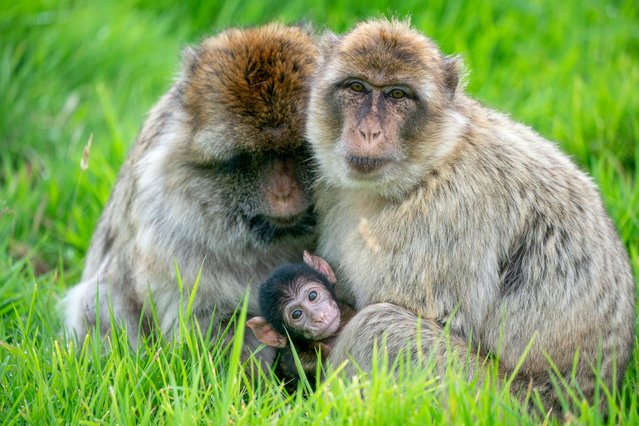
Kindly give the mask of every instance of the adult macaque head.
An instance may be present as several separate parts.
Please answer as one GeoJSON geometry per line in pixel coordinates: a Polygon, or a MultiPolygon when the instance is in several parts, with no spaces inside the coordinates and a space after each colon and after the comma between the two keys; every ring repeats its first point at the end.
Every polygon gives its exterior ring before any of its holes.
{"type": "Polygon", "coordinates": [[[440,142],[447,129],[446,115],[450,101],[457,90],[459,78],[458,59],[442,56],[433,42],[404,26],[398,25],[391,26],[382,21],[368,23],[356,28],[350,37],[338,38],[330,34],[323,40],[324,55],[318,67],[322,72],[316,80],[310,103],[307,135],[313,142],[323,178],[336,185],[364,189],[387,195],[399,196],[420,181],[426,168],[440,158],[443,146],[440,142]]]}
{"type": "Polygon", "coordinates": [[[304,263],[288,264],[278,267],[260,287],[259,295],[260,305],[264,316],[252,318],[246,322],[258,339],[268,346],[277,347],[285,347],[288,343],[287,332],[292,340],[302,340],[319,341],[333,336],[340,326],[341,314],[334,295],[335,275],[329,264],[320,257],[304,252],[304,263]]]}
{"type": "MultiPolygon", "coordinates": [[[[185,79],[184,102],[191,130],[191,141],[188,154],[193,165],[215,177],[215,188],[224,199],[224,206],[238,215],[257,241],[267,245],[285,237],[294,237],[311,232],[314,224],[309,187],[313,179],[312,168],[306,166],[305,161],[309,156],[304,136],[305,93],[308,89],[306,76],[313,68],[314,46],[295,43],[276,25],[266,26],[261,32],[235,29],[228,30],[216,37],[205,40],[197,50],[185,56],[184,75],[185,79]]],[[[194,193],[208,187],[205,182],[197,182],[194,193]]],[[[300,38],[305,33],[300,29],[292,29],[299,32],[300,38]]]]}

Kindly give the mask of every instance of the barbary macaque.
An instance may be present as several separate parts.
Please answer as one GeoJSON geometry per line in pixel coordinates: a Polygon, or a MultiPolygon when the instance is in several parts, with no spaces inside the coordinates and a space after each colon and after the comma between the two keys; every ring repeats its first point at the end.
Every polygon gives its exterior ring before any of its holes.
{"type": "MultiPolygon", "coordinates": [[[[311,34],[303,28],[271,24],[262,27],[226,30],[185,51],[181,72],[174,85],[151,111],[123,167],[93,236],[81,282],[70,290],[63,302],[67,333],[83,338],[99,317],[101,335],[107,335],[110,326],[109,309],[117,322],[128,329],[129,342],[135,347],[140,332],[146,333],[151,325],[152,302],[162,333],[172,339],[181,307],[176,268],[184,284],[185,305],[198,275],[200,281],[192,310],[205,333],[212,320],[214,328],[224,325],[240,303],[249,285],[261,282],[276,265],[299,260],[303,248],[313,247],[315,219],[309,187],[313,179],[304,132],[309,77],[314,70],[318,51],[311,34]]],[[[260,313],[257,297],[252,297],[248,306],[249,317],[260,313]]],[[[259,345],[251,333],[247,333],[246,347],[259,345]]]]}
{"type": "Polygon", "coordinates": [[[441,340],[444,325],[448,326],[457,351],[472,367],[478,349],[497,358],[505,376],[514,370],[527,345],[533,341],[511,390],[523,397],[529,384],[548,408],[559,407],[558,389],[553,387],[549,357],[562,377],[579,386],[586,399],[593,402],[596,384],[595,370],[607,388],[619,385],[631,353],[635,319],[635,287],[627,255],[591,178],[577,168],[557,146],[526,127],[468,97],[459,76],[463,73],[459,58],[444,56],[435,44],[406,22],[383,20],[364,21],[341,38],[328,33],[321,44],[318,70],[313,83],[306,131],[321,172],[316,205],[319,218],[319,254],[335,267],[340,285],[338,295],[352,301],[358,312],[337,338],[327,362],[335,366],[351,358],[365,370],[369,369],[375,341],[386,335],[391,357],[409,342],[422,342],[424,352],[441,340]],[[419,317],[422,339],[414,338],[419,317]]]}
{"type": "Polygon", "coordinates": [[[258,340],[271,347],[280,348],[279,361],[277,371],[288,384],[288,389],[295,389],[299,378],[292,349],[289,344],[289,339],[293,344],[302,368],[311,384],[315,382],[318,354],[323,362],[330,351],[335,337],[355,312],[351,307],[336,300],[334,292],[336,281],[335,274],[330,265],[322,258],[305,251],[303,256],[304,262],[286,264],[276,268],[259,288],[259,302],[263,316],[257,316],[248,320],[247,324],[253,331],[258,340]]]}

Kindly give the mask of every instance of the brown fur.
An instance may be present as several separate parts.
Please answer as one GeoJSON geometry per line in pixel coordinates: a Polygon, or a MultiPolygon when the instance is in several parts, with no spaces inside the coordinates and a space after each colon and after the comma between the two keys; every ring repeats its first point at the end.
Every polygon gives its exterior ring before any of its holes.
{"type": "MultiPolygon", "coordinates": [[[[173,86],[152,110],[121,172],[93,237],[81,283],[70,290],[64,301],[66,329],[81,338],[95,323],[97,309],[103,336],[108,334],[110,308],[117,322],[127,327],[132,346],[137,342],[139,321],[150,326],[150,300],[152,296],[162,333],[172,337],[181,306],[174,264],[178,266],[185,288],[184,300],[188,300],[197,276],[201,273],[200,284],[194,306],[194,313],[205,331],[215,311],[214,326],[224,325],[251,285],[262,281],[275,266],[285,262],[298,261],[303,249],[312,247],[314,222],[309,187],[313,177],[305,164],[308,158],[303,136],[309,75],[313,72],[317,51],[312,37],[303,29],[273,24],[253,29],[230,29],[185,52],[182,72],[173,86]]],[[[252,292],[249,304],[249,315],[259,314],[256,292],[252,292]]]]}
{"type": "Polygon", "coordinates": [[[575,378],[587,399],[593,401],[595,382],[593,370],[601,350],[600,374],[604,385],[615,387],[624,373],[634,337],[634,283],[626,253],[603,206],[594,183],[551,143],[529,128],[468,98],[459,82],[460,65],[456,59],[443,56],[434,43],[403,22],[381,20],[362,23],[341,38],[326,36],[311,97],[307,133],[322,173],[317,205],[320,216],[320,254],[337,267],[339,286],[360,311],[345,328],[328,360],[336,365],[351,357],[365,369],[370,369],[370,356],[374,341],[387,333],[390,355],[394,355],[412,333],[405,326],[417,323],[415,313],[422,316],[423,349],[429,350],[442,334],[441,324],[448,323],[454,340],[463,346],[471,340],[499,359],[504,375],[512,371],[531,339],[535,338],[514,388],[524,391],[530,377],[549,407],[557,407],[545,354],[549,355],[563,377],[570,377],[575,353],[579,352],[575,378]],[[392,85],[407,85],[415,95],[400,102],[375,101],[384,111],[364,108],[344,82],[353,77],[368,83],[373,97],[392,85]],[[383,157],[393,160],[364,179],[354,174],[348,155],[357,152],[371,162],[383,157]],[[384,129],[379,139],[361,139],[352,128],[372,136],[377,122],[384,129]]]}

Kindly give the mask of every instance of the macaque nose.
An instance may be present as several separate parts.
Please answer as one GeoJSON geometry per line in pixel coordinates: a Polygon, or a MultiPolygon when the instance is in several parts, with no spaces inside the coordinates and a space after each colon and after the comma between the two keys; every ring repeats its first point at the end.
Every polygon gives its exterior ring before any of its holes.
{"type": "Polygon", "coordinates": [[[266,175],[264,183],[265,198],[267,202],[267,215],[273,220],[280,221],[282,225],[288,225],[293,223],[299,219],[301,213],[305,210],[307,206],[302,185],[297,179],[295,167],[291,158],[280,158],[273,161],[266,175]]]}
{"type": "Polygon", "coordinates": [[[277,159],[273,166],[273,172],[271,176],[271,181],[269,187],[269,192],[278,198],[286,198],[291,194],[296,187],[296,183],[293,177],[293,171],[291,166],[287,162],[277,159]]]}
{"type": "Polygon", "coordinates": [[[376,145],[382,142],[383,136],[381,120],[378,113],[371,113],[366,116],[358,123],[357,128],[361,143],[368,145],[376,145]]]}
{"type": "Polygon", "coordinates": [[[313,318],[312,318],[314,323],[320,323],[324,322],[326,315],[324,311],[321,312],[313,314],[313,318]]]}
{"type": "Polygon", "coordinates": [[[368,126],[358,128],[361,138],[369,144],[375,143],[382,133],[382,129],[368,126]]]}

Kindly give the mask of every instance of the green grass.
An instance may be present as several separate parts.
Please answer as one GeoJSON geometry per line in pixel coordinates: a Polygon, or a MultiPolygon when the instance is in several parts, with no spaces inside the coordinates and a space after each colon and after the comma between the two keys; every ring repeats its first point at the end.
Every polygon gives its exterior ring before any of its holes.
{"type": "MultiPolygon", "coordinates": [[[[639,271],[639,193],[636,176],[639,154],[639,7],[635,0],[562,2],[548,0],[465,2],[460,0],[406,1],[390,7],[380,0],[320,0],[312,3],[253,0],[243,2],[143,0],[100,1],[28,0],[0,4],[0,419],[9,424],[178,423],[290,424],[349,423],[365,424],[538,423],[544,419],[526,414],[494,380],[475,388],[452,370],[438,380],[419,370],[396,381],[383,374],[347,382],[332,376],[309,398],[283,394],[274,379],[262,376],[249,379],[239,365],[234,346],[212,346],[184,319],[184,338],[180,343],[148,342],[136,355],[127,348],[125,335],[113,334],[111,352],[104,351],[99,341],[90,339],[83,345],[68,345],[59,338],[60,319],[55,307],[63,291],[79,279],[89,239],[127,152],[149,108],[170,85],[178,66],[180,49],[221,28],[279,20],[287,23],[312,22],[316,28],[341,32],[365,17],[412,15],[413,24],[436,40],[446,53],[460,53],[469,69],[469,91],[483,102],[512,115],[561,145],[598,183],[610,213],[631,256],[636,277],[639,271]],[[88,170],[80,168],[83,147],[92,139],[88,170]]],[[[637,348],[619,392],[611,401],[610,416],[605,421],[596,408],[585,405],[567,418],[572,422],[639,424],[639,352],[637,348]]]]}

